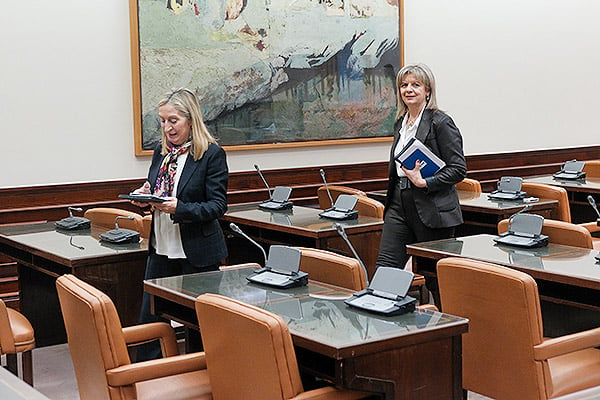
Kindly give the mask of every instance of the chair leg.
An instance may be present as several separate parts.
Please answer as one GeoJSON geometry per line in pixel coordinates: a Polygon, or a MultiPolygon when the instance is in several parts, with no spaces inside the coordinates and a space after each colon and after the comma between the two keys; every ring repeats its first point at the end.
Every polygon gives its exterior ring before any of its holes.
{"type": "Polygon", "coordinates": [[[33,368],[32,351],[30,350],[22,353],[22,368],[23,380],[31,386],[33,386],[33,368]]]}
{"type": "Polygon", "coordinates": [[[14,374],[14,375],[18,376],[18,367],[17,354],[6,354],[6,368],[14,374]]]}

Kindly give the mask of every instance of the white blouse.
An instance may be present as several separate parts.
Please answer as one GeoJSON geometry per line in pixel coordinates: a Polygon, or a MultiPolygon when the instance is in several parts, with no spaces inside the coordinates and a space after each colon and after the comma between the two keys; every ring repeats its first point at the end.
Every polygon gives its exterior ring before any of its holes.
{"type": "MultiPolygon", "coordinates": [[[[171,259],[186,258],[183,248],[179,227],[171,220],[170,215],[155,208],[153,216],[154,232],[155,234],[152,239],[152,244],[155,249],[157,254],[165,256],[171,259]]],[[[177,189],[180,177],[188,155],[188,153],[180,155],[177,159],[177,167],[174,182],[173,194],[177,193],[177,189]]]]}
{"type": "MultiPolygon", "coordinates": [[[[410,139],[414,138],[421,120],[422,115],[425,108],[424,106],[412,126],[407,126],[407,114],[405,114],[402,123],[399,133],[400,137],[396,147],[393,154],[397,155],[403,149],[410,139]]],[[[406,176],[406,175],[399,162],[395,161],[396,170],[398,177],[402,177],[406,176]]]]}

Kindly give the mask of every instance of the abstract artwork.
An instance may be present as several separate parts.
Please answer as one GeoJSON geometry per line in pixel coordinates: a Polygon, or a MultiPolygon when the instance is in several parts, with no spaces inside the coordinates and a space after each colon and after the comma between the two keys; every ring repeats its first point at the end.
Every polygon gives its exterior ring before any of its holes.
{"type": "Polygon", "coordinates": [[[134,101],[137,132],[136,154],[148,154],[160,138],[160,126],[156,105],[166,92],[175,87],[186,87],[195,92],[200,102],[206,125],[223,146],[285,145],[290,143],[335,142],[350,139],[370,139],[390,136],[396,109],[396,97],[394,79],[400,64],[399,0],[130,0],[131,4],[134,71],[134,101]]]}

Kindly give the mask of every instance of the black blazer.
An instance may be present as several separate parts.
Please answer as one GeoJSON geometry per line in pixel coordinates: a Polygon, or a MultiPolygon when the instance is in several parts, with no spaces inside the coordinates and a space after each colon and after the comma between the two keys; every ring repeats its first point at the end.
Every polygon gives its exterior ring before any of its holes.
{"type": "MultiPolygon", "coordinates": [[[[438,110],[424,109],[416,135],[416,138],[422,142],[435,154],[446,163],[445,167],[432,176],[425,178],[428,184],[426,188],[411,187],[418,214],[423,224],[430,228],[442,228],[456,226],[463,222],[458,196],[454,185],[465,178],[467,169],[462,146],[462,137],[452,118],[438,110]]],[[[394,125],[394,138],[389,165],[389,182],[386,200],[386,211],[394,193],[394,187],[398,178],[394,158],[394,151],[398,142],[402,119],[401,117],[394,125]]]]}
{"type": "MultiPolygon", "coordinates": [[[[227,209],[227,203],[228,169],[225,152],[220,146],[211,143],[202,158],[196,161],[190,153],[187,158],[177,188],[176,196],[178,200],[175,213],[170,216],[173,222],[179,226],[184,252],[189,262],[198,267],[212,266],[220,264],[228,255],[225,240],[218,219],[223,216],[227,209]]],[[[155,149],[148,175],[148,180],[153,193],[161,163],[164,157],[161,153],[161,147],[160,142],[155,149]]],[[[154,226],[152,226],[151,237],[154,233],[154,226]]],[[[155,251],[151,245],[149,251],[155,251]]]]}

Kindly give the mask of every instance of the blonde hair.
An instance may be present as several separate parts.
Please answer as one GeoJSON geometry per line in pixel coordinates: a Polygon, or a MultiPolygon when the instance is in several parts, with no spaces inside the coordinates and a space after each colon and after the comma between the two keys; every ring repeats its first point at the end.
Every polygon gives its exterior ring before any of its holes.
{"type": "MultiPolygon", "coordinates": [[[[166,94],[162,100],[158,103],[158,107],[169,104],[185,116],[191,123],[191,133],[192,143],[190,151],[196,161],[200,159],[206,151],[210,143],[217,143],[216,139],[209,132],[204,123],[199,103],[197,97],[191,90],[184,88],[178,88],[172,90],[166,94]]],[[[167,139],[164,130],[162,130],[162,154],[164,155],[169,152],[167,139]]]]}
{"type": "Polygon", "coordinates": [[[438,110],[435,87],[435,79],[433,74],[429,67],[424,64],[410,64],[403,67],[398,73],[396,79],[397,101],[397,108],[396,121],[400,119],[408,110],[406,104],[404,103],[400,94],[400,86],[404,78],[408,75],[412,75],[423,84],[429,93],[425,109],[438,110]]]}

